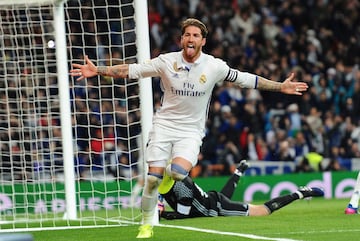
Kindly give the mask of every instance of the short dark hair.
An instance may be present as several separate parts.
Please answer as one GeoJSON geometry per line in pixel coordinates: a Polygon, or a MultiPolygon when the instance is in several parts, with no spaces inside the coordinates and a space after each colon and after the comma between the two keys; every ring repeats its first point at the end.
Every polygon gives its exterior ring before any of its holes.
{"type": "Polygon", "coordinates": [[[204,39],[205,37],[206,39],[208,32],[207,28],[205,24],[199,20],[194,18],[188,18],[182,22],[181,29],[182,35],[184,34],[185,30],[188,26],[193,26],[198,27],[201,31],[201,33],[204,39]]]}

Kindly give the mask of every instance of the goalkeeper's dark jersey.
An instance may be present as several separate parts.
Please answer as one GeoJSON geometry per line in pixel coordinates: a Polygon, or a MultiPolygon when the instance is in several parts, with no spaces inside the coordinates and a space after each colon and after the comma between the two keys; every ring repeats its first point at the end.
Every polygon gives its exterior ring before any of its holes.
{"type": "MultiPolygon", "coordinates": [[[[233,216],[247,215],[248,209],[248,205],[246,204],[233,202],[221,193],[215,191],[205,192],[197,185],[196,185],[189,176],[182,181],[176,181],[170,190],[170,191],[165,194],[162,194],[163,197],[172,209],[178,213],[183,215],[183,218],[190,217],[198,217],[221,216],[233,216]]],[[[175,218],[182,218],[180,217],[172,217],[175,218]]]]}

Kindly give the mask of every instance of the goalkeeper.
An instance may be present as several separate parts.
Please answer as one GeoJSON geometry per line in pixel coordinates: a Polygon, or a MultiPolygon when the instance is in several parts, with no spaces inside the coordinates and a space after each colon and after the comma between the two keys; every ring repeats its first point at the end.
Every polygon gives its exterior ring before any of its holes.
{"type": "Polygon", "coordinates": [[[199,217],[230,216],[264,216],[269,215],[273,212],[291,203],[296,200],[308,197],[317,197],[325,195],[321,189],[317,188],[302,187],[293,193],[275,198],[268,201],[261,205],[256,205],[245,203],[232,201],[230,200],[239,181],[244,172],[248,167],[248,163],[244,160],[243,160],[220,192],[214,191],[205,192],[197,185],[193,181],[190,177],[187,177],[181,181],[174,181],[170,176],[165,173],[163,180],[158,189],[160,195],[169,205],[174,211],[170,212],[164,210],[163,205],[160,199],[158,205],[161,217],[167,219],[177,219],[199,217]]]}

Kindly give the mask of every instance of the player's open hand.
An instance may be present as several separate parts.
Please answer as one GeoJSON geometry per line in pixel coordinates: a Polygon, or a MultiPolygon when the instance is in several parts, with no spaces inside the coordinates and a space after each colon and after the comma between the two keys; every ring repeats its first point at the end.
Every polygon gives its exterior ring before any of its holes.
{"type": "Polygon", "coordinates": [[[79,81],[82,80],[86,78],[92,77],[97,75],[97,68],[94,64],[88,57],[86,54],[85,59],[86,65],[76,64],[72,64],[72,65],[74,69],[70,70],[70,75],[76,77],[80,77],[76,79],[79,81]]]}
{"type": "Polygon", "coordinates": [[[295,74],[293,73],[291,73],[287,79],[282,83],[281,88],[281,92],[287,94],[298,95],[302,95],[302,91],[303,92],[307,91],[308,87],[307,83],[303,82],[294,81],[295,79],[295,74]]]}

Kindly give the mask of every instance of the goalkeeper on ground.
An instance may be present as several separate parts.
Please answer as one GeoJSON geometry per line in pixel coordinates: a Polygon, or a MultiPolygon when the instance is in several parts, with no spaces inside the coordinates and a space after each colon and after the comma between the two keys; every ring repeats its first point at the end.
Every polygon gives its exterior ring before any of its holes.
{"type": "Polygon", "coordinates": [[[302,187],[293,193],[275,198],[268,201],[261,205],[255,205],[247,203],[238,202],[230,200],[241,176],[248,167],[248,163],[243,160],[220,192],[214,191],[205,192],[188,177],[181,181],[174,181],[170,176],[165,173],[163,180],[158,189],[160,194],[159,205],[160,217],[167,219],[176,219],[198,217],[233,216],[262,216],[269,215],[273,212],[291,203],[296,200],[308,197],[319,197],[324,195],[323,190],[315,187],[302,187]],[[164,211],[162,200],[163,198],[174,211],[164,211]]]}

